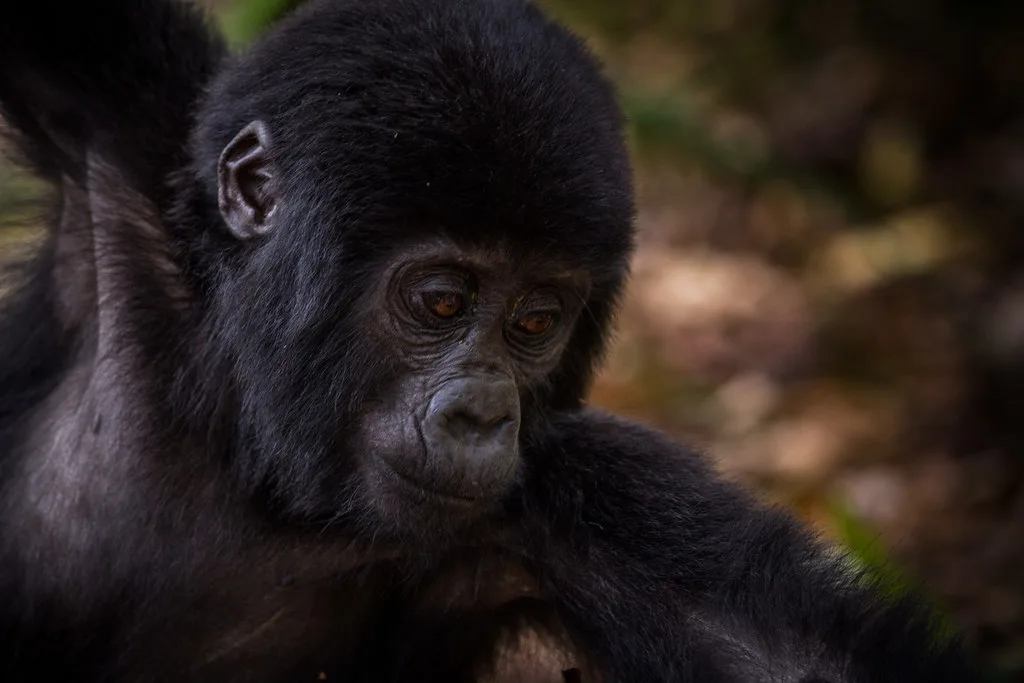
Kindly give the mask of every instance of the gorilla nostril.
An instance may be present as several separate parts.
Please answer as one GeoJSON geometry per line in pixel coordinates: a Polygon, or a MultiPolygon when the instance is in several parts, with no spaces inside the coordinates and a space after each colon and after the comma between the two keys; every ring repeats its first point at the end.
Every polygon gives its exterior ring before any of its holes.
{"type": "Polygon", "coordinates": [[[462,410],[446,412],[442,417],[442,425],[450,432],[461,434],[466,434],[471,432],[486,433],[497,431],[506,425],[511,423],[514,419],[509,415],[501,415],[496,417],[488,418],[462,410]]]}
{"type": "Polygon", "coordinates": [[[441,456],[436,467],[454,467],[458,469],[457,477],[470,481],[477,477],[498,477],[492,470],[505,472],[505,465],[516,459],[520,416],[519,396],[514,383],[501,378],[472,376],[448,381],[431,399],[421,427],[428,452],[441,456]]]}
{"type": "Polygon", "coordinates": [[[442,414],[442,423],[446,426],[471,426],[477,423],[477,420],[470,414],[464,411],[450,411],[442,414]]]}

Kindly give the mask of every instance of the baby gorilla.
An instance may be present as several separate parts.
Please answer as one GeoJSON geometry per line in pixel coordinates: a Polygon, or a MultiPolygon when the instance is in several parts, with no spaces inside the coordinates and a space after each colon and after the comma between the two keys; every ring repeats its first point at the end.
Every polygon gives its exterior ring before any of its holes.
{"type": "Polygon", "coordinates": [[[413,681],[961,682],[972,678],[957,649],[934,633],[931,615],[909,598],[887,598],[784,514],[759,506],[708,470],[696,455],[654,431],[582,409],[626,277],[634,237],[631,174],[614,93],[578,39],[521,0],[314,0],[283,22],[247,54],[232,59],[195,10],[175,0],[31,1],[0,10],[0,110],[15,148],[55,193],[50,237],[6,301],[0,348],[0,661],[6,681],[160,682],[413,681]]]}

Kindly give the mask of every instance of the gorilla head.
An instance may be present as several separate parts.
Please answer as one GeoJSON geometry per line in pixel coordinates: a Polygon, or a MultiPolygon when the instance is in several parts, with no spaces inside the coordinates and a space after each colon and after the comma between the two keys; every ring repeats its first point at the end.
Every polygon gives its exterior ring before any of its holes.
{"type": "Polygon", "coordinates": [[[238,473],[283,514],[300,519],[362,522],[368,529],[428,533],[459,528],[497,506],[521,473],[520,446],[550,408],[576,408],[586,392],[628,269],[632,240],[632,186],[619,109],[595,62],[577,39],[525,3],[387,0],[386,12],[379,3],[323,2],[305,6],[218,78],[207,97],[193,141],[194,183],[185,201],[226,225],[214,250],[205,242],[191,260],[210,294],[203,322],[212,350],[200,374],[221,389],[205,392],[241,414],[235,440],[238,473]]]}

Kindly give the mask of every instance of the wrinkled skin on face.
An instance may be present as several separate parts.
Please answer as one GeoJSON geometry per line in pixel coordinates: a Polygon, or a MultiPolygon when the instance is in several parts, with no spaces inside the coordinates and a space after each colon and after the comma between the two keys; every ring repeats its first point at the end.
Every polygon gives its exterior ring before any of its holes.
{"type": "Polygon", "coordinates": [[[587,293],[587,274],[536,262],[513,264],[498,251],[466,251],[444,242],[416,247],[396,258],[369,304],[376,312],[373,325],[402,369],[399,379],[368,400],[352,450],[367,454],[362,464],[366,481],[382,508],[439,505],[456,517],[493,508],[518,479],[520,466],[519,434],[525,406],[560,360],[587,293]]]}

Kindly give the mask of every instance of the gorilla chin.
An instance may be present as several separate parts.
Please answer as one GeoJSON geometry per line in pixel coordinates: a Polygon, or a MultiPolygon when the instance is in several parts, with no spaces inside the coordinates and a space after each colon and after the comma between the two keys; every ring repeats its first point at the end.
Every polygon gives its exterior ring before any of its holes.
{"type": "Polygon", "coordinates": [[[421,539],[421,543],[434,544],[450,536],[452,532],[467,528],[497,510],[499,501],[498,495],[469,497],[463,493],[434,488],[434,484],[420,481],[401,473],[383,457],[374,460],[367,473],[366,484],[371,495],[377,516],[399,538],[410,537],[421,539]]]}

